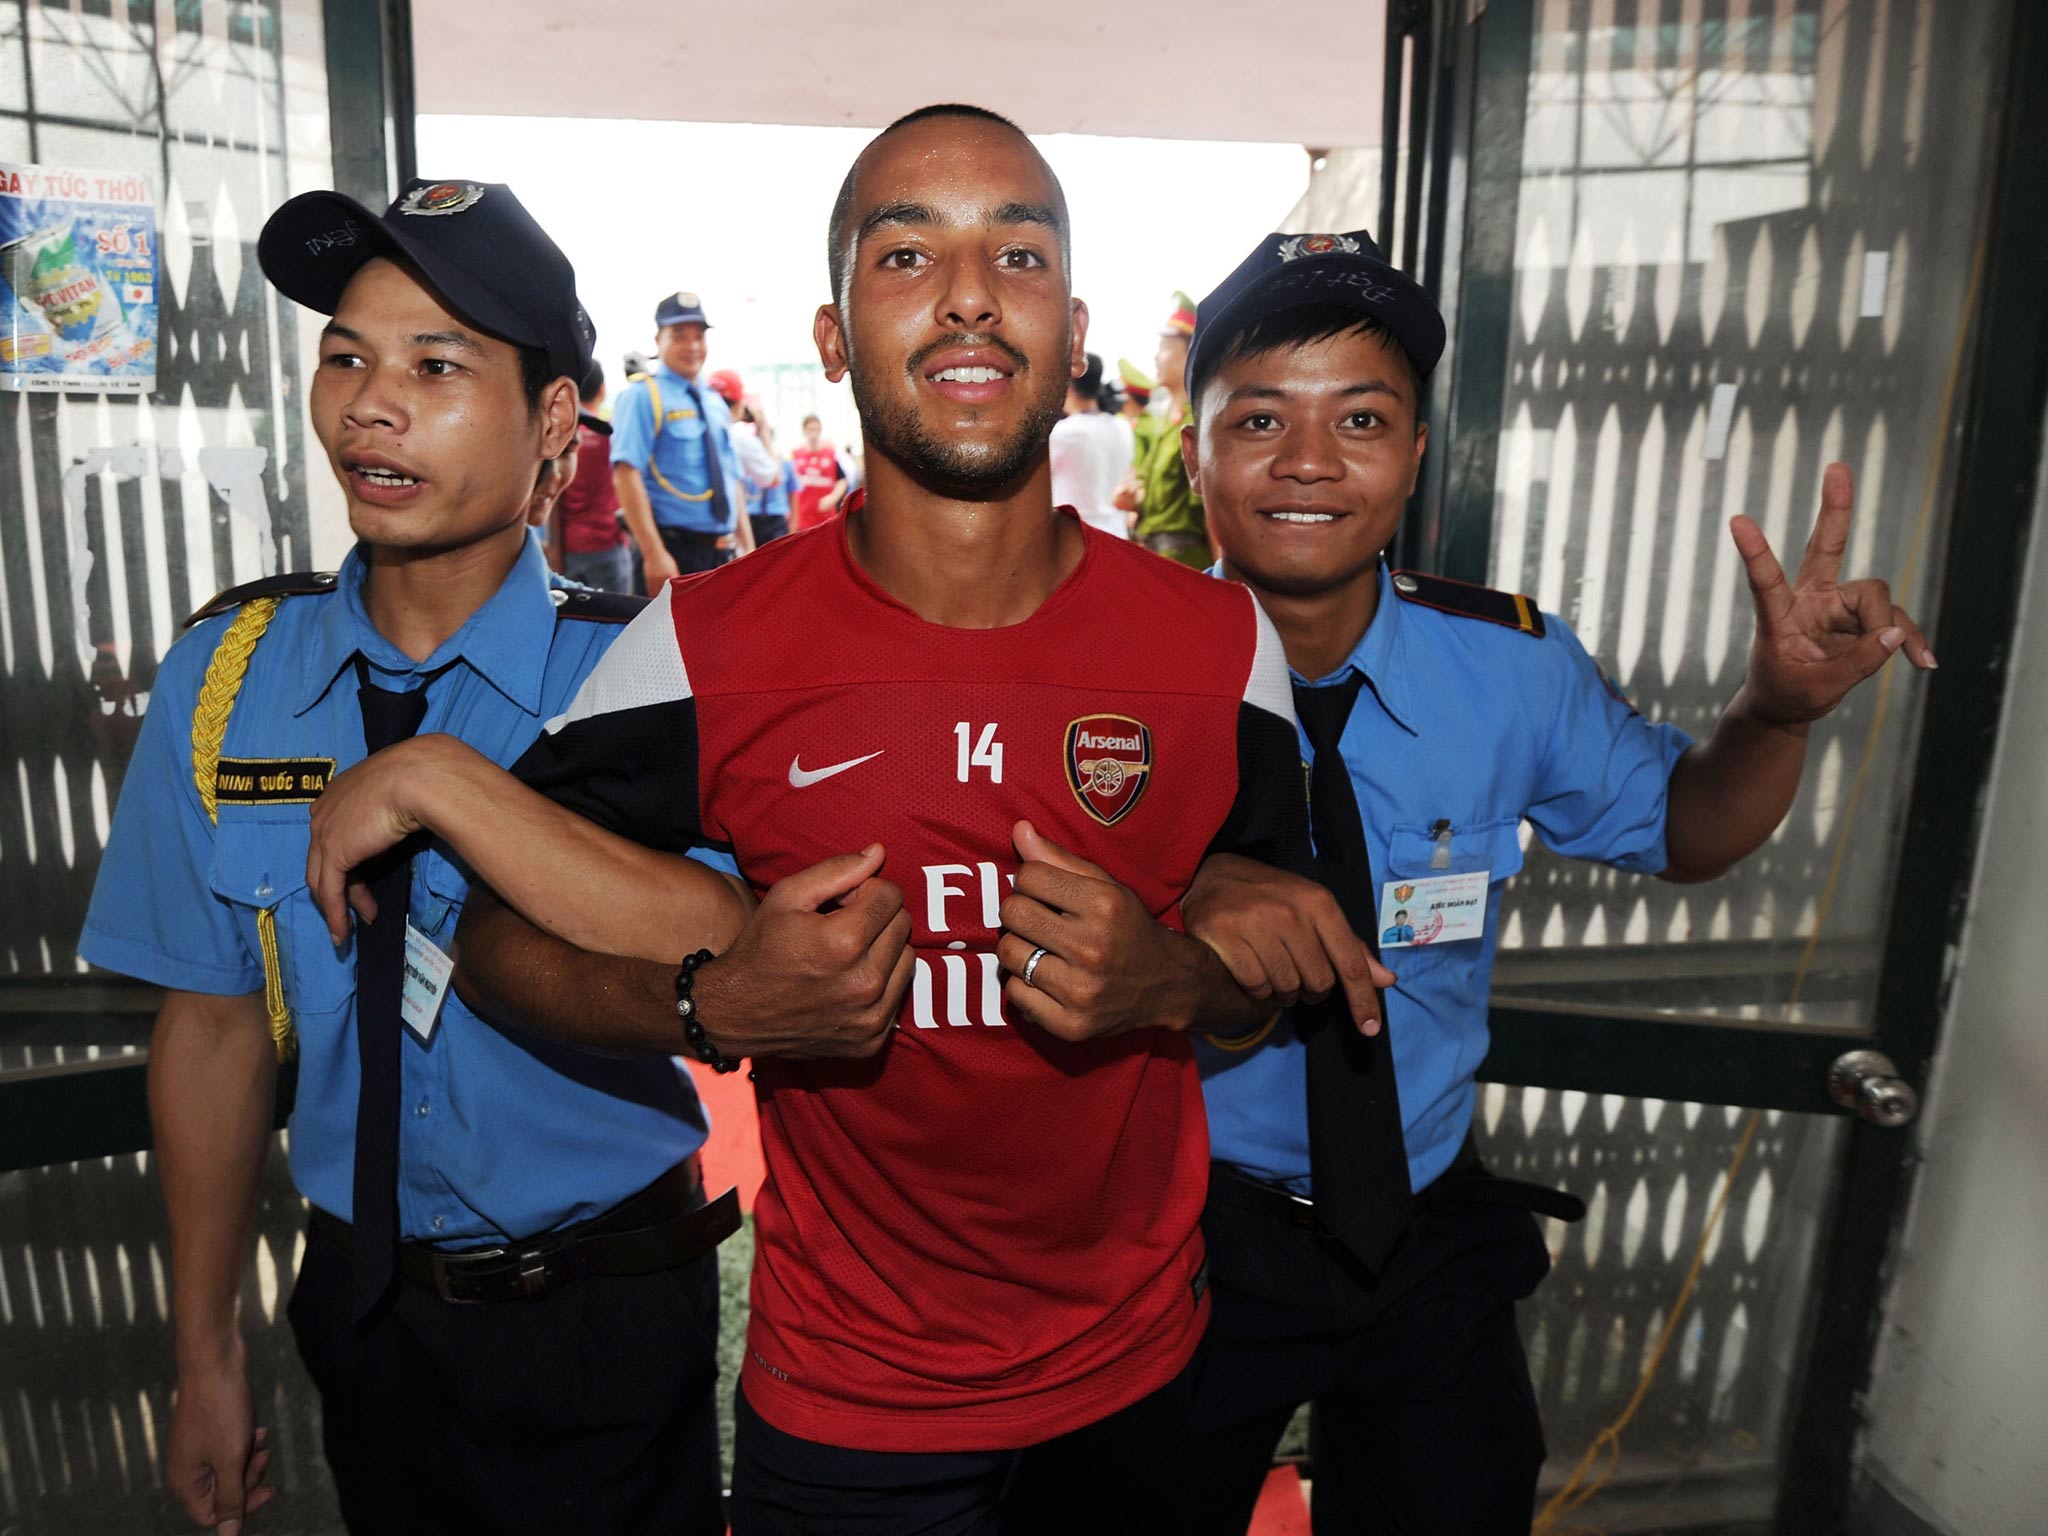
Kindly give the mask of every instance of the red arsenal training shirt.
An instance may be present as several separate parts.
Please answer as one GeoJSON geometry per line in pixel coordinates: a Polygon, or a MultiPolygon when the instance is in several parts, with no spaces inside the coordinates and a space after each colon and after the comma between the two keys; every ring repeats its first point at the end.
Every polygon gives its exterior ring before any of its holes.
{"type": "Polygon", "coordinates": [[[785,1432],[838,1446],[884,1450],[988,1450],[1032,1445],[1116,1412],[1172,1379],[1191,1356],[1204,1319],[1200,1228],[1209,1154],[1197,1073],[1184,1039],[1160,1029],[1074,1046],[1003,1014],[997,909],[1020,863],[1010,837],[1019,818],[1113,874],[1168,924],[1204,855],[1222,848],[1298,867],[1307,860],[1304,786],[1282,646],[1249,593],[1090,530],[1081,564],[1027,621],[995,630],[950,629],[928,623],[876,586],[849,556],[842,521],[776,542],[717,573],[677,581],[631,625],[520,766],[529,783],[594,819],[653,847],[728,846],[757,892],[818,860],[880,840],[914,923],[916,979],[888,1045],[865,1062],[765,1059],[756,1065],[765,1157],[744,1390],[758,1413],[785,1432]]]}

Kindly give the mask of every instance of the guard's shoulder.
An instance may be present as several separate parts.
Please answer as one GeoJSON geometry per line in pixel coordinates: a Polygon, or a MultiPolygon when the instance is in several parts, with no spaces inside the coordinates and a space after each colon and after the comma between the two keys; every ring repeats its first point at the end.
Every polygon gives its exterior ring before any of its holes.
{"type": "Polygon", "coordinates": [[[557,621],[572,620],[616,624],[627,624],[647,606],[648,598],[602,591],[585,587],[552,587],[550,596],[555,605],[557,621]]]}
{"type": "Polygon", "coordinates": [[[257,599],[309,595],[328,595],[335,590],[337,578],[334,572],[296,572],[267,577],[224,590],[184,620],[182,627],[188,629],[210,618],[257,599]]]}
{"type": "Polygon", "coordinates": [[[1397,595],[1406,602],[1461,617],[1484,621],[1540,638],[1546,634],[1545,618],[1533,598],[1422,572],[1397,571],[1392,574],[1392,586],[1397,595]]]}

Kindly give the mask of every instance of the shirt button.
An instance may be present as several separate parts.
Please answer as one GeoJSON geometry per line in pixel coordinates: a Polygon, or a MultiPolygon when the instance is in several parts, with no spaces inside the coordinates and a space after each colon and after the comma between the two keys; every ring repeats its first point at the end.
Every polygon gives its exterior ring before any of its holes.
{"type": "Polygon", "coordinates": [[[446,1217],[443,1215],[437,1215],[432,1218],[431,1225],[432,1229],[436,1231],[440,1231],[444,1229],[446,1224],[446,1217]]]}
{"type": "Polygon", "coordinates": [[[430,1109],[429,1104],[427,1100],[423,1099],[417,1104],[415,1111],[416,1116],[424,1118],[429,1115],[430,1109]]]}

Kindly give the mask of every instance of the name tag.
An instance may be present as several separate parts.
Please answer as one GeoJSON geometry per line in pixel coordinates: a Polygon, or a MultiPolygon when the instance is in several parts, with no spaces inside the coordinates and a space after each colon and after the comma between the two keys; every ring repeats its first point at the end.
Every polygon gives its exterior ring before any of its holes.
{"type": "Polygon", "coordinates": [[[1384,883],[1379,920],[1381,949],[1480,939],[1485,931],[1490,871],[1482,870],[1384,883]]]}
{"type": "Polygon", "coordinates": [[[240,804],[309,804],[320,796],[334,770],[333,758],[275,759],[243,759],[222,757],[217,761],[214,796],[218,802],[240,804]]]}
{"type": "Polygon", "coordinates": [[[429,1043],[436,1027],[439,1011],[452,977],[453,960],[442,949],[408,922],[405,939],[405,966],[401,999],[401,1017],[423,1045],[429,1043]]]}

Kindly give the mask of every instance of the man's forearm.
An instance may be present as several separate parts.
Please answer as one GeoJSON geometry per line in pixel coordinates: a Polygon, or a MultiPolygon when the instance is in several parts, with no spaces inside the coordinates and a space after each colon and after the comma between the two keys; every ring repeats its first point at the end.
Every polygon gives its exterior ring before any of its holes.
{"type": "Polygon", "coordinates": [[[1784,726],[1757,719],[1744,692],[1740,690],[1720,718],[1711,737],[1682,756],[1671,775],[1667,813],[1667,866],[1661,878],[1680,884],[1714,879],[1766,842],[1786,816],[1797,793],[1805,757],[1808,727],[1804,724],[1784,726]]]}
{"type": "Polygon", "coordinates": [[[639,472],[627,463],[614,466],[614,488],[629,531],[641,551],[643,558],[664,550],[655,522],[645,484],[639,472]]]}
{"type": "Polygon", "coordinates": [[[237,1300],[250,1249],[253,1218],[274,1112],[276,1055],[260,993],[227,998],[172,990],[158,1013],[148,1058],[148,1089],[157,1165],[169,1220],[176,1348],[181,1370],[226,1364],[238,1349],[237,1300]]]}
{"type": "Polygon", "coordinates": [[[475,1012],[497,1022],[591,1052],[620,1055],[676,1054],[685,1048],[685,1035],[675,1012],[674,980],[682,950],[666,961],[591,953],[539,929],[484,887],[473,888],[458,930],[455,989],[475,1012]]]}
{"type": "Polygon", "coordinates": [[[1182,986],[1172,989],[1168,1027],[1225,1035],[1238,1034],[1263,1022],[1275,1010],[1272,1003],[1258,1001],[1245,992],[1219,957],[1207,944],[1179,933],[1170,933],[1169,952],[1182,972],[1182,986]]]}
{"type": "Polygon", "coordinates": [[[461,854],[477,878],[532,923],[579,949],[672,962],[689,948],[724,949],[745,922],[749,903],[729,878],[685,856],[648,849],[619,836],[554,803],[454,738],[439,736],[412,775],[408,790],[417,818],[461,854]]]}

